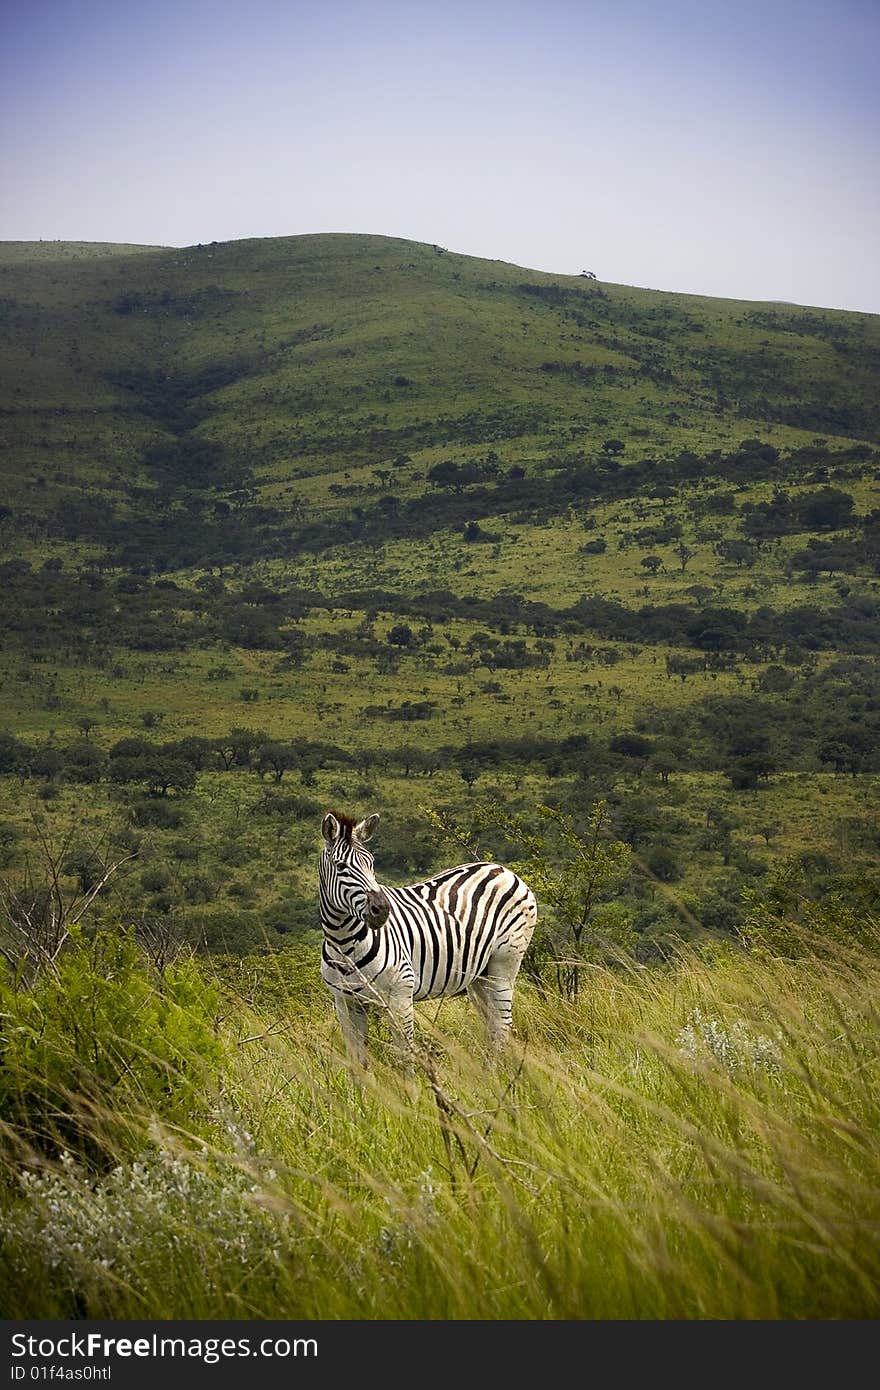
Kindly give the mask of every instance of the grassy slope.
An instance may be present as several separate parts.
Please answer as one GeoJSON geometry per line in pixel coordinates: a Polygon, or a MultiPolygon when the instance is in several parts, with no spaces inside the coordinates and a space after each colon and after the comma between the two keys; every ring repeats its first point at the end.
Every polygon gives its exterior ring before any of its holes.
{"type": "MultiPolygon", "coordinates": [[[[350,435],[368,425],[395,432],[428,421],[436,443],[444,441],[438,419],[456,420],[475,409],[528,410],[544,419],[537,438],[574,423],[599,437],[645,438],[647,447],[707,444],[729,439],[732,421],[746,435],[784,412],[787,399],[809,395],[818,414],[865,404],[880,348],[880,320],[873,316],[674,295],[534,272],[503,263],[435,252],[430,246],[387,238],[339,235],[238,242],[177,250],[114,247],[114,255],[48,256],[40,245],[29,260],[20,247],[0,258],[11,340],[4,345],[4,377],[14,405],[41,412],[62,402],[71,409],[97,407],[114,419],[134,417],[147,429],[136,395],[107,388],[106,374],[129,364],[189,376],[198,396],[197,370],[209,364],[229,368],[235,380],[211,393],[201,431],[236,441],[280,471],[307,436],[324,431],[341,437],[346,458],[365,448],[350,435]],[[569,370],[541,371],[542,363],[577,364],[645,374],[587,382],[569,370]],[[126,294],[140,303],[130,314],[115,311],[126,294]]],[[[830,413],[823,432],[862,438],[862,429],[833,428],[830,413]]],[[[333,449],[306,456],[323,473],[333,449]]]]}
{"type": "MultiPolygon", "coordinates": [[[[126,483],[144,479],[141,457],[145,445],[181,433],[186,440],[218,439],[259,476],[266,501],[333,512],[330,481],[364,481],[359,466],[381,466],[405,452],[417,476],[435,461],[481,440],[503,458],[532,468],[561,447],[597,448],[608,436],[625,441],[627,457],[724,446],[755,433],[782,447],[807,441],[815,432],[840,440],[880,437],[875,403],[880,319],[871,316],[675,295],[544,274],[388,238],[338,235],[228,243],[178,250],[68,246],[7,244],[0,261],[1,347],[6,498],[45,508],[91,484],[124,508],[126,483]],[[794,406],[808,410],[803,429],[786,424],[794,406]],[[33,475],[45,478],[39,498],[33,495],[33,475]]],[[[393,484],[406,497],[406,475],[393,484]]]]}

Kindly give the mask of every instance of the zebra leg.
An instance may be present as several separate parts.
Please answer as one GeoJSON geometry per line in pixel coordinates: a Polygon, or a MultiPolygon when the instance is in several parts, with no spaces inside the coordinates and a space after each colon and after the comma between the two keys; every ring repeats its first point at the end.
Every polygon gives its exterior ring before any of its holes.
{"type": "Polygon", "coordinates": [[[491,1044],[495,1047],[502,1047],[509,1037],[512,1025],[512,1004],[514,985],[521,961],[520,953],[500,952],[490,958],[482,975],[468,986],[468,995],[486,1027],[491,1044]]]}
{"type": "Polygon", "coordinates": [[[368,1016],[365,1006],[354,996],[346,994],[341,991],[334,991],[336,1010],[348,1055],[359,1067],[366,1068],[367,1060],[368,1016]]]}
{"type": "Polygon", "coordinates": [[[414,1056],[414,1022],[413,989],[411,982],[397,982],[395,986],[386,993],[384,1001],[391,1029],[395,1062],[403,1073],[406,1092],[411,1100],[416,1099],[414,1056]]]}
{"type": "Polygon", "coordinates": [[[412,1075],[413,1067],[414,1023],[413,997],[411,992],[404,994],[396,995],[388,1000],[388,1010],[394,1041],[395,1054],[399,1064],[403,1066],[408,1075],[412,1075]]]}

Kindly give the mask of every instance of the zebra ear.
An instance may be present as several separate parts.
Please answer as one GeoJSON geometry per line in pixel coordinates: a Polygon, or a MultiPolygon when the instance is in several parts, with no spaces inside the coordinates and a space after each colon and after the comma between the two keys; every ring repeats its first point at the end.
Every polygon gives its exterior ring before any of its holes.
{"type": "Polygon", "coordinates": [[[365,843],[369,841],[374,833],[380,818],[378,814],[375,813],[358,823],[354,830],[354,835],[360,842],[365,843]]]}
{"type": "Polygon", "coordinates": [[[322,834],[325,841],[329,847],[336,843],[339,837],[340,831],[340,825],[335,816],[331,813],[327,813],[324,817],[322,823],[322,834]]]}

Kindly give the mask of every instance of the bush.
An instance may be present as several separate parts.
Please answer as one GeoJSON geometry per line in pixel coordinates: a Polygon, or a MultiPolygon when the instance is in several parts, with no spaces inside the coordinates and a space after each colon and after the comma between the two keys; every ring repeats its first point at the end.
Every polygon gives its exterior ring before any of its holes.
{"type": "Polygon", "coordinates": [[[746,910],[741,935],[753,950],[791,959],[850,960],[857,950],[866,950],[876,956],[880,943],[880,921],[877,914],[880,887],[874,875],[856,875],[831,881],[825,894],[817,901],[809,893],[815,890],[813,867],[804,864],[801,860],[784,860],[770,881],[760,888],[745,888],[742,895],[746,910]]]}
{"type": "Polygon", "coordinates": [[[0,822],[0,868],[8,867],[16,860],[16,847],[22,837],[22,830],[14,822],[0,822]]]}
{"type": "Polygon", "coordinates": [[[185,899],[189,904],[209,903],[216,897],[218,886],[214,879],[205,874],[195,874],[185,881],[184,888],[185,899]]]}
{"type": "Polygon", "coordinates": [[[647,867],[656,878],[663,882],[675,882],[682,878],[682,870],[673,851],[668,846],[658,845],[650,853],[647,858],[647,867]]]}
{"type": "MultiPolygon", "coordinates": [[[[287,937],[299,935],[314,928],[316,923],[316,911],[314,902],[310,899],[291,897],[270,909],[267,915],[267,922],[279,935],[287,937]]],[[[313,963],[316,967],[317,959],[313,963]]]]}
{"type": "Polygon", "coordinates": [[[130,815],[134,824],[143,828],[150,827],[158,829],[176,829],[185,823],[186,817],[181,807],[160,797],[141,798],[132,804],[130,815]]]}
{"type": "Polygon", "coordinates": [[[241,840],[228,840],[219,845],[216,852],[218,860],[225,865],[232,867],[241,867],[253,860],[256,852],[245,842],[241,840]]]}
{"type": "Polygon", "coordinates": [[[279,1265],[290,1244],[289,1217],[260,1204],[261,1187],[252,1175],[229,1162],[209,1161],[168,1148],[148,1148],[137,1154],[136,1161],[117,1164],[98,1183],[66,1153],[57,1172],[23,1174],[22,1186],[28,1201],[0,1220],[11,1271],[25,1284],[43,1289],[43,1299],[65,1295],[76,1286],[87,1263],[112,1272],[124,1308],[127,1289],[141,1299],[164,1281],[163,1252],[173,1248],[178,1265],[187,1265],[200,1292],[211,1294],[248,1280],[249,1273],[268,1264],[279,1265]]]}
{"type": "Polygon", "coordinates": [[[219,1062],[220,1050],[212,1027],[219,1008],[219,993],[191,957],[181,957],[157,973],[135,943],[132,933],[103,930],[90,941],[77,940],[58,960],[56,973],[41,973],[30,990],[16,989],[11,980],[0,981],[0,1007],[7,1024],[0,1075],[0,1108],[12,1138],[52,1156],[67,1150],[89,1164],[101,1164],[130,1142],[138,1143],[144,1117],[154,1111],[189,1128],[204,1104],[204,1069],[219,1062]]]}
{"type": "Polygon", "coordinates": [[[157,867],[148,870],[143,873],[140,880],[142,888],[148,893],[158,893],[170,886],[171,880],[169,873],[161,867],[157,867]]]}

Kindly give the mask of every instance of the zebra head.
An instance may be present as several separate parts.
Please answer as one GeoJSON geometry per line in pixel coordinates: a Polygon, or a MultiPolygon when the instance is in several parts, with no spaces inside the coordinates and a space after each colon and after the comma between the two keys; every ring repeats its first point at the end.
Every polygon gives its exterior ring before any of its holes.
{"type": "Polygon", "coordinates": [[[366,847],[376,827],[380,816],[374,814],[359,822],[339,813],[327,813],[321,823],[324,846],[320,862],[320,895],[322,920],[326,925],[341,926],[354,920],[377,931],[387,923],[391,903],[373,874],[374,857],[366,847]]]}

